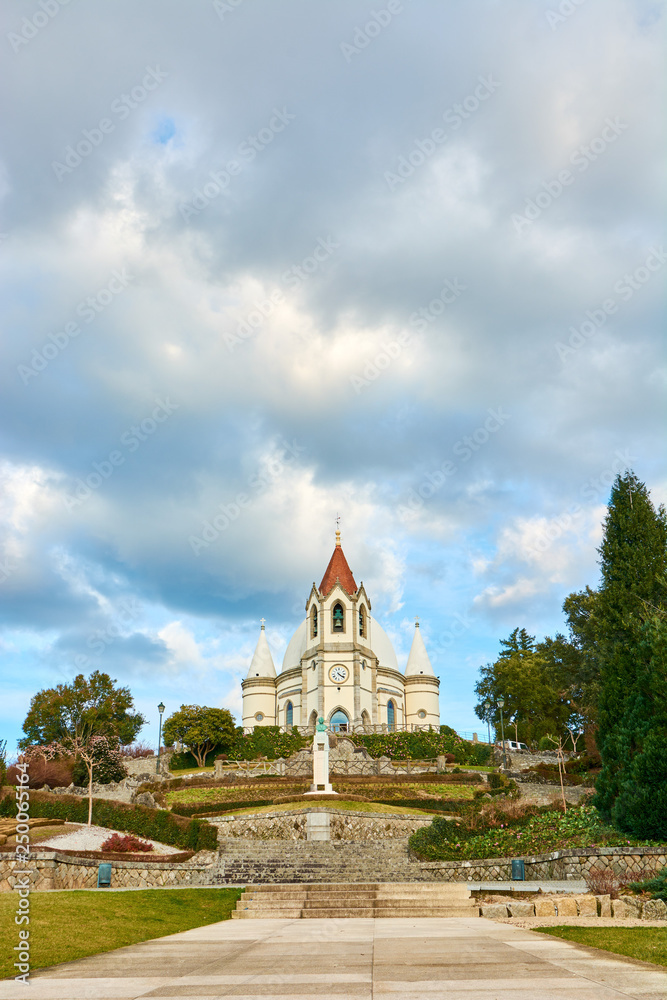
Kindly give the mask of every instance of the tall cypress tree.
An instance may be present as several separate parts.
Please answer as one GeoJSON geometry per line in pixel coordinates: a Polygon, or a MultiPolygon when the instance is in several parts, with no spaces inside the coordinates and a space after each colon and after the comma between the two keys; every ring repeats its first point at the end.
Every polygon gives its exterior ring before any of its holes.
{"type": "Polygon", "coordinates": [[[600,669],[600,692],[597,741],[603,759],[603,768],[596,784],[595,806],[608,818],[612,816],[614,805],[638,747],[640,735],[636,728],[632,706],[637,704],[637,690],[652,653],[643,624],[664,605],[666,596],[664,580],[667,548],[667,520],[664,508],[654,508],[647,490],[631,470],[616,479],[612,489],[600,548],[601,584],[595,607],[595,623],[600,669]]]}

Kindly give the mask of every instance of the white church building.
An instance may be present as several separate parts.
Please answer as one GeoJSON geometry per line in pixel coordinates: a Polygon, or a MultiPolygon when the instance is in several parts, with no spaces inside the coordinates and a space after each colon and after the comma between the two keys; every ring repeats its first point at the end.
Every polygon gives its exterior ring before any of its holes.
{"type": "Polygon", "coordinates": [[[362,583],[357,586],[341,546],[340,534],[337,530],[335,548],[319,587],[314,582],[305,606],[306,617],[292,637],[286,649],[280,673],[276,670],[263,623],[247,676],[242,682],[244,731],[252,731],[256,726],[307,727],[314,730],[318,717],[322,716],[331,729],[343,731],[377,731],[440,726],[439,679],[435,676],[417,623],[405,670],[400,670],[391,640],[370,613],[371,603],[362,583]]]}

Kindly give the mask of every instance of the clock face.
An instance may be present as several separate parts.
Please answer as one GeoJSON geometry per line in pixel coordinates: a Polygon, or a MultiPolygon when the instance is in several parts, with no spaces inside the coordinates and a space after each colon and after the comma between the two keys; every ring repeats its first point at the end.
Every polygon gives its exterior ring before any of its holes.
{"type": "Polygon", "coordinates": [[[341,665],[337,665],[330,669],[329,674],[331,681],[338,684],[342,683],[347,680],[348,674],[347,668],[341,665]]]}

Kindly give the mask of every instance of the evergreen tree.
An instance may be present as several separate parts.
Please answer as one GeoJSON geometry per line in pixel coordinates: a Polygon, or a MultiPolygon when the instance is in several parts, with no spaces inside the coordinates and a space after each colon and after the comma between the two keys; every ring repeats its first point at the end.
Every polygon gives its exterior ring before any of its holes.
{"type": "Polygon", "coordinates": [[[506,640],[501,640],[501,651],[497,661],[480,668],[481,678],[474,689],[479,699],[475,712],[480,719],[491,721],[496,733],[500,733],[500,711],[497,705],[499,698],[504,700],[503,714],[507,738],[513,738],[512,729],[520,740],[530,743],[549,733],[564,733],[570,710],[559,695],[559,677],[554,676],[552,659],[535,646],[535,638],[522,629],[516,628],[506,640]],[[487,700],[491,703],[488,712],[483,705],[487,700]],[[517,720],[515,728],[510,722],[513,718],[517,720]]]}
{"type": "Polygon", "coordinates": [[[637,672],[633,689],[628,698],[616,739],[620,755],[625,762],[619,777],[619,793],[612,808],[612,819],[619,828],[637,836],[664,840],[667,836],[667,616],[663,613],[654,613],[642,627],[637,672]]]}
{"type": "Polygon", "coordinates": [[[642,679],[652,670],[654,631],[646,630],[645,623],[666,603],[664,579],[667,545],[667,521],[664,508],[655,509],[646,488],[630,470],[619,476],[613,485],[600,548],[601,584],[595,603],[594,619],[600,670],[600,688],[597,742],[602,756],[603,768],[596,784],[595,805],[607,819],[615,815],[620,822],[622,806],[614,812],[614,805],[622,787],[626,786],[633,768],[633,758],[648,735],[646,728],[638,725],[637,706],[641,704],[642,679]]]}

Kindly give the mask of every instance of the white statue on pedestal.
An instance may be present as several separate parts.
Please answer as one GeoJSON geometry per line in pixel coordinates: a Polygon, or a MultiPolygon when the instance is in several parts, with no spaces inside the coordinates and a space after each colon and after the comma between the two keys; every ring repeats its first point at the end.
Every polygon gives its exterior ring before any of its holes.
{"type": "Polygon", "coordinates": [[[323,717],[319,717],[316,727],[313,746],[313,781],[309,794],[335,794],[329,779],[329,741],[327,729],[323,717]]]}

